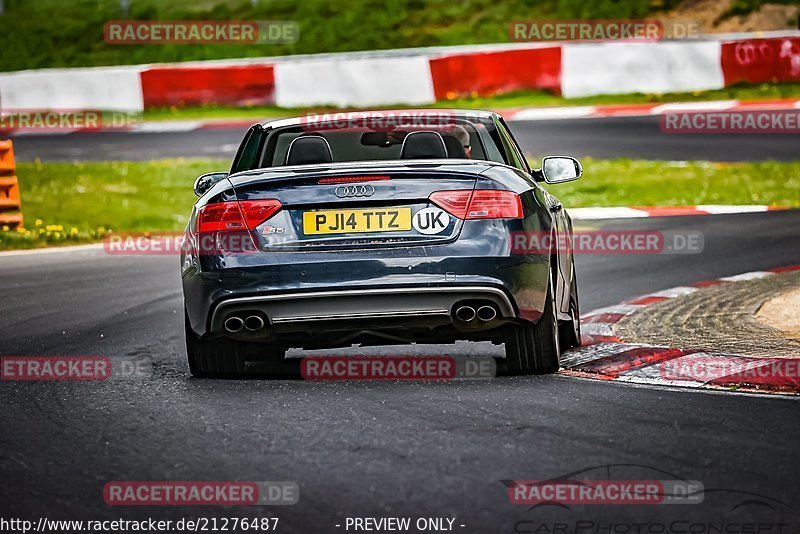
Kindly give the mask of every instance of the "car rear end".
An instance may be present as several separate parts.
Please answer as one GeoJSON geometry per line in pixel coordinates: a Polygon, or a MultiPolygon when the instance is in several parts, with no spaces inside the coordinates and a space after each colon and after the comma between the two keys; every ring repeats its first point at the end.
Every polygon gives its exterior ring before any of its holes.
{"type": "Polygon", "coordinates": [[[263,169],[234,174],[207,196],[211,201],[196,207],[190,226],[194,248],[185,260],[184,285],[188,317],[193,330],[200,336],[225,336],[244,341],[274,341],[290,346],[312,348],[356,343],[449,342],[459,339],[500,339],[501,326],[509,322],[536,319],[541,310],[549,265],[546,257],[513,253],[512,237],[516,232],[540,229],[548,223],[539,216],[537,190],[510,169],[487,161],[444,160],[317,165],[263,169]]]}

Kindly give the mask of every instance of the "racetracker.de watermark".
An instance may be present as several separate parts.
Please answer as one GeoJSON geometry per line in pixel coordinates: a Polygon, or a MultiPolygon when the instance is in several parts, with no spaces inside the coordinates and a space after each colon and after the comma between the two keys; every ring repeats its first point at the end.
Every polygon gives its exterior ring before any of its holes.
{"type": "Polygon", "coordinates": [[[548,255],[554,253],[593,254],[616,254],[620,255],[641,254],[700,254],[704,247],[704,237],[701,231],[654,231],[632,230],[599,230],[597,231],[574,231],[571,237],[563,234],[554,235],[550,232],[540,231],[528,231],[512,232],[511,237],[512,254],[523,254],[548,255]]]}
{"type": "Polygon", "coordinates": [[[660,115],[660,128],[664,133],[677,134],[705,133],[746,134],[758,133],[767,134],[800,134],[800,110],[752,110],[734,111],[725,111],[671,112],[660,115]]]}
{"type": "Polygon", "coordinates": [[[105,23],[103,31],[105,43],[114,45],[137,44],[291,44],[299,41],[299,26],[295,21],[285,20],[241,21],[205,21],[201,20],[167,21],[147,21],[113,20],[105,23]]]}
{"type": "Polygon", "coordinates": [[[510,40],[516,42],[543,41],[608,41],[617,40],[639,42],[654,42],[666,39],[682,39],[699,38],[702,34],[702,22],[694,20],[632,20],[623,19],[619,20],[518,20],[510,22],[508,31],[510,40]]]}
{"type": "Polygon", "coordinates": [[[707,382],[724,378],[744,382],[752,381],[760,383],[777,380],[783,382],[789,381],[800,384],[800,359],[775,359],[763,361],[743,359],[741,358],[710,355],[706,357],[695,355],[690,358],[679,358],[659,363],[659,373],[662,378],[669,380],[707,382]]]}
{"type": "Polygon", "coordinates": [[[469,115],[460,114],[457,118],[454,111],[445,109],[437,110],[425,110],[408,109],[395,111],[355,112],[311,113],[301,117],[300,126],[302,130],[311,132],[335,130],[340,131],[364,131],[391,132],[395,130],[436,129],[440,131],[469,120],[469,115]]]}
{"type": "Polygon", "coordinates": [[[114,506],[233,506],[276,506],[296,504],[299,500],[299,487],[296,482],[288,481],[135,481],[113,481],[105,484],[103,491],[103,499],[106,504],[114,506]]]}
{"type": "Polygon", "coordinates": [[[134,233],[115,233],[106,235],[103,240],[103,248],[105,253],[109,255],[134,256],[152,255],[156,256],[188,254],[198,256],[228,254],[244,254],[253,253],[257,250],[249,230],[214,232],[204,232],[196,234],[187,234],[183,232],[175,232],[153,233],[148,232],[134,233]]]}
{"type": "Polygon", "coordinates": [[[11,109],[0,112],[0,131],[8,130],[39,131],[73,131],[77,130],[86,131],[113,130],[117,129],[122,130],[133,128],[141,122],[140,116],[128,113],[111,111],[63,109],[42,110],[11,109]]]}
{"type": "Polygon", "coordinates": [[[553,504],[608,505],[652,505],[675,504],[697,504],[703,501],[704,493],[702,483],[698,481],[666,480],[568,480],[528,481],[512,481],[507,487],[507,494],[511,504],[533,505],[547,503],[553,504]]]}
{"type": "Polygon", "coordinates": [[[114,380],[138,380],[150,378],[152,374],[152,362],[146,359],[118,357],[113,359],[105,356],[52,356],[48,357],[34,356],[1,356],[0,361],[0,380],[5,381],[91,381],[114,380]]]}
{"type": "Polygon", "coordinates": [[[384,357],[360,357],[352,356],[332,357],[305,357],[301,363],[301,376],[307,380],[440,380],[493,378],[496,374],[496,364],[493,358],[439,356],[421,357],[390,356],[384,357]]]}

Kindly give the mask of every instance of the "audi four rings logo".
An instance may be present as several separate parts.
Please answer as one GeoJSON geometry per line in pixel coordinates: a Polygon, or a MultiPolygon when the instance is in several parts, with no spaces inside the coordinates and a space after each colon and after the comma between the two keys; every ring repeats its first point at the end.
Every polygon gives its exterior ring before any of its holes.
{"type": "Polygon", "coordinates": [[[370,185],[349,185],[345,186],[338,186],[335,191],[336,196],[340,198],[363,197],[367,197],[372,196],[375,192],[375,188],[370,185]]]}

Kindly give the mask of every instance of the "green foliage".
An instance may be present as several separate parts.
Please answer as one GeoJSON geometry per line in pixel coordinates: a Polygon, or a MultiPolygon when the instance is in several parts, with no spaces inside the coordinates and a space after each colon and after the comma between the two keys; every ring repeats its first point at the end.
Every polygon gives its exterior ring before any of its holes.
{"type": "Polygon", "coordinates": [[[723,19],[728,17],[746,15],[761,8],[765,4],[776,4],[797,5],[799,0],[733,0],[731,6],[727,12],[723,15],[723,19]]]}
{"type": "MultiPolygon", "coordinates": [[[[672,7],[678,0],[665,0],[655,3],[651,0],[502,0],[272,0],[258,0],[255,6],[248,0],[130,0],[130,12],[127,16],[119,11],[119,0],[6,0],[6,14],[0,17],[0,33],[3,37],[3,53],[0,57],[0,71],[34,68],[107,65],[266,56],[306,53],[334,52],[508,41],[508,24],[514,20],[645,17],[654,10],[672,7]],[[108,21],[127,18],[137,20],[295,20],[301,29],[298,43],[281,45],[196,44],[128,45],[110,45],[103,41],[103,26],[108,21]]],[[[740,2],[758,3],[763,0],[736,0],[740,2]]]]}
{"type": "Polygon", "coordinates": [[[595,0],[591,1],[581,0],[558,0],[558,15],[563,18],[588,19],[634,19],[643,17],[651,11],[650,0],[628,0],[624,1],[612,0],[595,0]]]}

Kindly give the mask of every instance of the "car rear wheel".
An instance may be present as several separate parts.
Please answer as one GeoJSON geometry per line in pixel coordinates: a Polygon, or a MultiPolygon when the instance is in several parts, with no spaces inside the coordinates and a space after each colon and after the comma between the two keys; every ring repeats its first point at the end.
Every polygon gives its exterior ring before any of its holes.
{"type": "Polygon", "coordinates": [[[195,377],[202,378],[234,378],[243,376],[245,372],[245,361],[257,361],[253,374],[273,378],[291,378],[299,375],[299,365],[294,362],[285,360],[285,348],[271,344],[239,341],[223,337],[210,339],[201,339],[192,331],[187,316],[185,322],[187,356],[190,373],[195,377]]]}
{"type": "Polygon", "coordinates": [[[577,280],[575,276],[574,264],[572,270],[572,282],[570,290],[569,310],[570,320],[559,322],[559,328],[560,348],[564,350],[579,347],[581,343],[580,309],[578,297],[577,280]]]}
{"type": "Polygon", "coordinates": [[[506,357],[505,367],[508,374],[516,375],[543,374],[556,372],[559,368],[559,358],[560,352],[557,317],[553,295],[553,282],[551,277],[546,298],[542,318],[534,325],[510,325],[506,327],[505,337],[506,357]]]}

